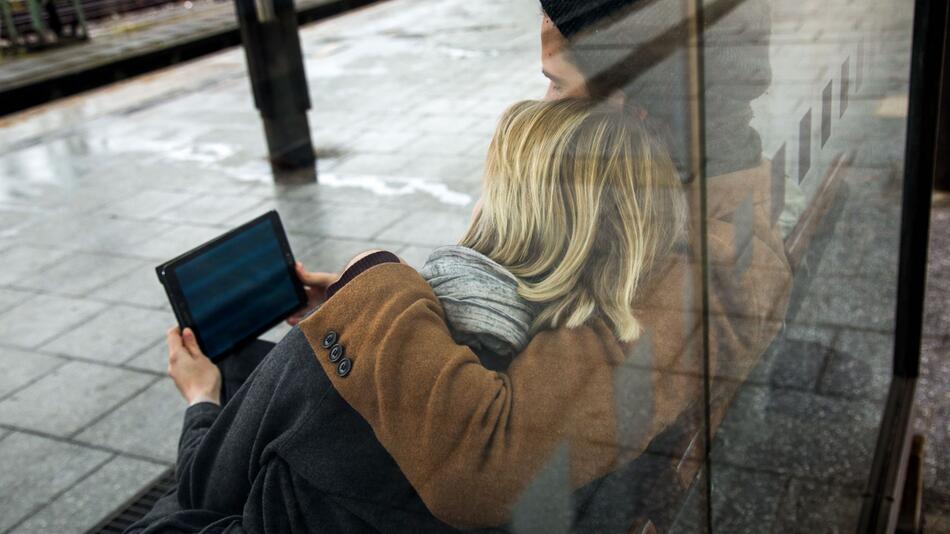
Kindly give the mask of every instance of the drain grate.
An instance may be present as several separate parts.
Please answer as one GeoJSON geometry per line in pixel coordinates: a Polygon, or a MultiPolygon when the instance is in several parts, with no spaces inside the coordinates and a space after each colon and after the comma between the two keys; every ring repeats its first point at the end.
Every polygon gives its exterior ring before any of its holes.
{"type": "Polygon", "coordinates": [[[86,534],[121,534],[130,526],[148,513],[159,499],[169,492],[175,485],[175,470],[171,467],[151,484],[95,527],[89,530],[86,534]]]}

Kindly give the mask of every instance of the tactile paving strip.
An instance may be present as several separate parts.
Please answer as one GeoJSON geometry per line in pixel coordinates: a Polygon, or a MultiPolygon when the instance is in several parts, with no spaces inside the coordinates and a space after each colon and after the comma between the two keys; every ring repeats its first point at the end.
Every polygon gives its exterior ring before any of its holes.
{"type": "Polygon", "coordinates": [[[171,467],[150,485],[95,527],[89,530],[86,534],[121,534],[130,526],[143,517],[151,510],[157,501],[175,486],[175,472],[171,467]]]}

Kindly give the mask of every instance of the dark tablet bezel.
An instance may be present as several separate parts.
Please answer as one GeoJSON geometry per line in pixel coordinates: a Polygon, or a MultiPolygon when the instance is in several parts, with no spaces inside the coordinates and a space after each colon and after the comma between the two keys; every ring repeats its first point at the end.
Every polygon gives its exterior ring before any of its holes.
{"type": "Polygon", "coordinates": [[[195,335],[199,345],[208,357],[217,361],[257,338],[306,305],[307,297],[304,288],[295,271],[295,261],[288,240],[278,213],[272,210],[175,258],[156,267],[156,273],[165,290],[176,318],[181,328],[191,328],[195,335]],[[203,343],[202,333],[192,319],[188,305],[176,274],[176,268],[182,264],[191,260],[224,242],[265,221],[269,221],[282,251],[288,274],[293,284],[298,300],[291,308],[283,311],[257,330],[250,332],[245,336],[217,354],[208,354],[203,343]]]}

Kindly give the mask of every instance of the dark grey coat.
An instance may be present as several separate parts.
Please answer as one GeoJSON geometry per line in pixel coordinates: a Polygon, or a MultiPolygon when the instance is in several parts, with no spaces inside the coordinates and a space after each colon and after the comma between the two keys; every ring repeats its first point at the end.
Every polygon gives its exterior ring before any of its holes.
{"type": "Polygon", "coordinates": [[[267,355],[242,388],[222,408],[205,402],[188,408],[179,445],[178,489],[162,499],[147,516],[130,528],[131,533],[201,532],[220,533],[372,532],[440,532],[452,530],[431,515],[365,421],[340,397],[317,362],[305,336],[296,328],[267,355]]]}

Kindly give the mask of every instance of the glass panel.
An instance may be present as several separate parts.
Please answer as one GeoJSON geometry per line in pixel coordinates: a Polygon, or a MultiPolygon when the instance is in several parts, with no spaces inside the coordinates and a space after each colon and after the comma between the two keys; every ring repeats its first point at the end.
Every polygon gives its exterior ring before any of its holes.
{"type": "MultiPolygon", "coordinates": [[[[761,147],[762,165],[738,191],[719,190],[725,181],[710,169],[708,205],[715,206],[726,199],[740,201],[729,231],[717,234],[711,220],[708,242],[731,244],[734,256],[722,260],[736,271],[720,273],[714,252],[709,265],[711,303],[737,282],[755,284],[754,298],[766,313],[751,318],[724,340],[711,339],[712,346],[730,341],[757,348],[747,361],[730,355],[710,363],[711,412],[715,435],[711,448],[712,526],[721,532],[795,531],[854,531],[891,376],[903,160],[913,3],[762,1],[749,0],[708,28],[706,35],[707,148],[711,164],[732,148],[761,147]],[[719,128],[739,119],[754,128],[761,145],[746,142],[730,146],[735,128],[719,128]],[[788,260],[789,274],[768,260],[778,257],[788,260]],[[725,408],[721,423],[715,417],[720,406],[725,408]]],[[[744,306],[741,297],[728,301],[729,306],[744,306]]],[[[707,13],[722,2],[705,1],[707,13]]],[[[710,309],[710,321],[715,323],[716,309],[710,309]]]]}
{"type": "MultiPolygon", "coordinates": [[[[30,7],[65,12],[67,1],[0,2],[3,48],[64,45],[4,62],[3,79],[61,70],[84,58],[152,47],[179,26],[241,33],[244,45],[143,77],[76,95],[0,121],[0,360],[14,371],[0,386],[0,457],[16,465],[10,480],[28,480],[30,491],[0,522],[0,529],[69,520],[78,495],[117,492],[101,499],[102,514],[135,494],[175,461],[184,403],[169,380],[165,330],[177,320],[154,274],[156,266],[272,209],[279,212],[296,260],[329,278],[347,269],[353,276],[307,323],[340,330],[317,341],[282,323],[222,363],[225,405],[255,387],[262,399],[226,409],[225,429],[252,421],[251,435],[270,428],[290,450],[249,460],[203,448],[218,476],[245,474],[279,455],[287,485],[262,476],[254,484],[293,491],[286,502],[323,503],[332,489],[348,505],[300,506],[293,510],[324,529],[433,530],[445,527],[502,527],[514,532],[732,532],[853,530],[890,376],[912,8],[909,0],[437,0],[389,0],[297,28],[297,13],[308,19],[363,2],[312,0],[200,0],[112,25],[104,12],[90,17],[91,42],[78,19],[16,41],[9,27],[29,25],[30,7]],[[349,270],[359,252],[389,250],[411,266],[356,293],[376,264],[349,270]],[[306,358],[276,386],[254,368],[263,361],[284,370],[287,345],[306,358]],[[325,401],[333,411],[293,420],[294,409],[325,401]],[[42,484],[47,472],[72,473],[51,491],[42,484]],[[351,299],[346,312],[334,312],[333,299],[351,299]],[[345,352],[348,364],[325,367],[345,352]],[[327,394],[313,400],[314,382],[327,394]]],[[[82,83],[48,83],[25,103],[0,102],[0,114],[72,93],[103,80],[82,78],[82,83]]],[[[237,494],[202,518],[254,509],[250,494],[237,494]]],[[[236,428],[225,443],[232,450],[258,450],[236,428]]],[[[242,520],[269,525],[276,508],[242,520]]],[[[155,67],[128,61],[129,74],[155,67]]]]}

